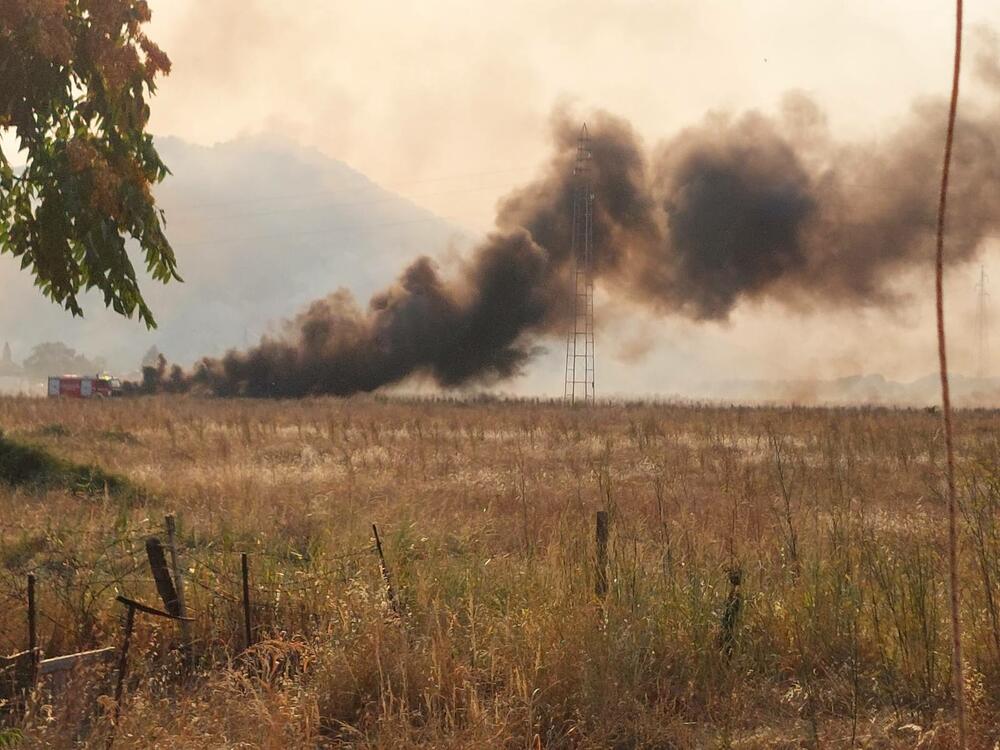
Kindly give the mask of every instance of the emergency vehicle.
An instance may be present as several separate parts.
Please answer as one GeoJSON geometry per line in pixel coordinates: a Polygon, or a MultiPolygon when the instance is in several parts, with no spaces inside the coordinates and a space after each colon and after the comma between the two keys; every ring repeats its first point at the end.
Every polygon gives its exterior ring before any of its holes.
{"type": "Polygon", "coordinates": [[[94,376],[65,375],[57,376],[49,376],[48,381],[48,397],[93,398],[107,398],[121,395],[121,383],[119,379],[107,374],[99,374],[94,376]]]}

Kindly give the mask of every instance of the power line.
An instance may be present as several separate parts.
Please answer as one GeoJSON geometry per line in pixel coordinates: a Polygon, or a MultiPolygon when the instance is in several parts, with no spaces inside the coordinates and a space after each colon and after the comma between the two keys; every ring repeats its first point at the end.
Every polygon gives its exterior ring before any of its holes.
{"type": "MultiPolygon", "coordinates": [[[[202,223],[212,223],[224,221],[236,218],[278,215],[321,209],[344,208],[376,205],[384,203],[399,202],[402,198],[394,193],[366,200],[361,200],[337,202],[324,202],[312,205],[301,205],[263,210],[254,210],[231,213],[214,214],[202,220],[202,223]]],[[[502,185],[483,185],[475,187],[452,188],[448,190],[406,196],[402,199],[412,202],[416,199],[420,199],[439,196],[501,189],[506,186],[502,185]]],[[[173,210],[167,210],[168,218],[179,213],[183,217],[185,212],[177,212],[173,210]]],[[[418,210],[426,210],[418,205],[414,204],[418,210]]]]}
{"type": "Polygon", "coordinates": [[[298,200],[306,198],[358,193],[359,189],[391,191],[409,186],[429,183],[530,171],[536,169],[538,165],[524,165],[505,169],[455,174],[415,180],[386,183],[375,183],[359,173],[359,177],[368,183],[360,187],[356,186],[298,193],[272,194],[228,200],[199,203],[195,210],[223,206],[287,200],[298,200]]]}
{"type": "MultiPolygon", "coordinates": [[[[475,218],[472,213],[443,216],[431,215],[410,220],[368,223],[342,224],[305,230],[284,231],[274,234],[251,234],[240,237],[226,236],[216,239],[204,239],[194,242],[184,242],[183,247],[198,247],[221,244],[258,241],[329,233],[334,234],[356,232],[391,227],[425,223],[436,223],[475,218]]],[[[990,239],[1000,239],[1000,232],[982,232],[970,231],[965,233],[957,232],[949,232],[949,237],[954,240],[969,239],[981,240],[990,239]]],[[[832,227],[852,229],[872,229],[872,223],[856,222],[836,222],[828,225],[832,227]]],[[[913,230],[931,235],[937,231],[931,223],[914,225],[913,230]]],[[[811,228],[822,228],[825,224],[817,222],[807,226],[811,228]]]]}
{"type": "Polygon", "coordinates": [[[265,240],[280,240],[295,237],[322,234],[338,234],[356,232],[362,232],[368,230],[425,223],[437,223],[461,220],[470,216],[453,215],[444,217],[434,216],[424,217],[417,219],[369,224],[349,224],[318,228],[310,230],[290,231],[266,235],[252,235],[241,237],[229,237],[212,240],[204,240],[192,243],[183,243],[184,248],[211,246],[265,240]]]}

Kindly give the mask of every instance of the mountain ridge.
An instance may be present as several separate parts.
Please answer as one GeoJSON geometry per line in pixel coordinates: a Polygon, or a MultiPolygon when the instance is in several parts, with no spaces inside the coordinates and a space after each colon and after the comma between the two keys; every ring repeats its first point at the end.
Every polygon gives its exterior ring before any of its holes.
{"type": "Polygon", "coordinates": [[[155,191],[185,282],[160,285],[147,278],[139,281],[160,326],[155,332],[108,312],[94,294],[84,299],[85,318],[76,319],[41,296],[11,256],[0,256],[0,333],[22,360],[38,342],[60,340],[89,355],[103,354],[117,371],[135,370],[144,352],[154,344],[171,360],[183,364],[253,342],[313,300],[345,287],[364,305],[371,294],[393,280],[399,268],[420,254],[436,257],[470,243],[470,233],[381,185],[349,165],[282,137],[258,135],[205,146],[169,136],[156,138],[157,148],[172,173],[155,191]]]}

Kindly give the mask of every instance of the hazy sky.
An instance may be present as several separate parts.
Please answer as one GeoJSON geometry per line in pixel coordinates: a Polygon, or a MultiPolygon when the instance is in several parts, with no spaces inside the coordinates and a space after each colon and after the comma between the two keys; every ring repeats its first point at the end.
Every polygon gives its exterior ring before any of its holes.
{"type": "MultiPolygon", "coordinates": [[[[153,112],[152,130],[207,144],[247,133],[276,132],[290,134],[430,207],[482,230],[490,225],[496,196],[525,178],[547,153],[547,117],[558,102],[572,103],[584,117],[588,109],[604,108],[629,119],[652,145],[713,109],[774,108],[787,89],[805,89],[827,110],[834,131],[845,136],[876,136],[905,113],[914,98],[947,91],[952,40],[950,4],[939,0],[666,0],[655,2],[577,0],[573,2],[383,1],[300,0],[293,4],[254,0],[153,0],[152,34],[171,55],[175,70],[162,84],[153,112]]],[[[1000,28],[1000,4],[983,0],[968,3],[968,22],[1000,28]]]]}
{"type": "MultiPolygon", "coordinates": [[[[287,133],[354,167],[443,216],[476,230],[489,229],[497,197],[530,176],[547,155],[549,114],[557,104],[569,104],[582,114],[599,107],[629,118],[650,145],[699,120],[708,110],[775,109],[786,90],[805,90],[826,110],[833,133],[845,138],[879,138],[906,115],[915,98],[947,93],[953,40],[952,4],[938,0],[700,0],[537,2],[422,1],[418,2],[301,0],[292,6],[258,0],[174,0],[154,3],[153,33],[173,58],[175,71],[163,83],[154,109],[153,130],[207,143],[249,132],[287,133]]],[[[657,377],[719,375],[839,374],[879,370],[902,378],[925,373],[935,365],[930,306],[919,302],[890,316],[867,313],[790,317],[785,310],[743,309],[725,326],[702,326],[636,317],[615,325],[602,340],[604,382],[620,390],[656,391],[657,377]],[[652,332],[657,343],[645,356],[644,365],[606,355],[629,350],[630,330],[652,332]]],[[[972,368],[975,267],[952,272],[953,351],[957,367],[972,368]]],[[[974,0],[965,4],[971,43],[981,27],[1000,29],[1000,3],[974,0]]],[[[522,386],[544,390],[551,370],[543,365],[522,386]]],[[[926,275],[909,285],[920,293],[928,281],[926,275]]]]}
{"type": "MultiPolygon", "coordinates": [[[[948,91],[953,38],[952,4],[941,0],[715,0],[528,2],[342,0],[149,0],[154,16],[149,33],[171,56],[174,72],[161,82],[153,105],[152,132],[206,145],[245,135],[282,136],[345,162],[390,189],[472,231],[489,230],[498,198],[532,176],[548,156],[549,118],[555,106],[568,106],[582,118],[597,108],[628,118],[651,147],[714,110],[776,109],[785,91],[804,90],[825,110],[835,136],[864,140],[885,137],[919,97],[943,95],[948,91]]],[[[599,334],[599,375],[605,392],[660,392],[701,378],[826,376],[879,371],[901,378],[923,375],[935,366],[928,276],[917,274],[898,283],[920,295],[918,301],[889,315],[864,311],[805,316],[765,306],[739,309],[728,324],[705,325],[621,314],[599,334]]],[[[952,270],[949,287],[953,358],[958,369],[973,369],[976,266],[952,270]]],[[[544,393],[556,391],[561,345],[553,341],[552,354],[511,390],[544,393]]],[[[1000,29],[1000,3],[975,0],[966,4],[970,45],[987,29],[1000,29]]],[[[1000,281],[995,244],[984,258],[993,278],[1000,281]]],[[[187,276],[197,272],[197,260],[176,247],[187,276]]]]}

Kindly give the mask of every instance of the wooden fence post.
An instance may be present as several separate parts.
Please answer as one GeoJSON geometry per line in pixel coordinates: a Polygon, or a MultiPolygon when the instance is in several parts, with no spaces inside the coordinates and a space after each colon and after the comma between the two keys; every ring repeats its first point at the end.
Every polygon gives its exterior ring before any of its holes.
{"type": "Polygon", "coordinates": [[[246,648],[250,648],[253,644],[251,621],[251,609],[249,585],[249,567],[248,554],[244,552],[241,556],[242,594],[242,603],[244,619],[246,648]]]}
{"type": "Polygon", "coordinates": [[[742,570],[738,567],[730,569],[728,576],[730,587],[721,619],[719,639],[721,649],[727,658],[732,658],[736,637],[736,631],[737,623],[742,606],[742,598],[740,590],[742,579],[742,570]]]}
{"type": "Polygon", "coordinates": [[[35,576],[32,572],[27,577],[27,610],[28,644],[30,664],[29,681],[30,679],[29,689],[33,689],[37,682],[38,673],[39,655],[37,639],[37,610],[35,586],[35,576]]]}
{"type": "Polygon", "coordinates": [[[118,666],[118,670],[113,711],[113,721],[106,747],[110,750],[114,742],[121,711],[121,707],[124,691],[124,685],[127,673],[129,649],[135,620],[136,607],[130,604],[126,606],[126,619],[118,666]]]}
{"type": "Polygon", "coordinates": [[[595,593],[600,598],[604,598],[608,591],[608,554],[609,520],[608,511],[597,511],[596,518],[596,570],[595,593]]]}
{"type": "MultiPolygon", "coordinates": [[[[184,571],[179,559],[176,538],[176,523],[174,514],[164,516],[172,569],[178,607],[178,616],[187,617],[185,598],[184,571]]],[[[182,639],[182,647],[188,667],[193,667],[192,641],[190,623],[183,619],[180,623],[182,639]]]]}
{"type": "Polygon", "coordinates": [[[179,603],[174,583],[167,565],[165,553],[161,541],[156,537],[149,537],[145,544],[148,560],[157,590],[167,612],[174,617],[179,617],[179,603]]]}
{"type": "MultiPolygon", "coordinates": [[[[175,620],[181,619],[173,613],[157,609],[138,601],[119,595],[115,599],[126,607],[126,619],[118,667],[118,676],[115,693],[115,700],[113,710],[113,722],[106,747],[110,749],[114,741],[118,723],[121,713],[121,707],[124,694],[124,685],[127,674],[129,650],[135,622],[136,611],[159,617],[175,620]]],[[[78,654],[74,657],[84,656],[87,654],[78,654]]]]}
{"type": "Polygon", "coordinates": [[[387,600],[393,612],[399,615],[400,611],[394,588],[392,584],[390,572],[386,562],[380,538],[376,524],[373,523],[372,526],[381,573],[384,581],[387,600]]]}

